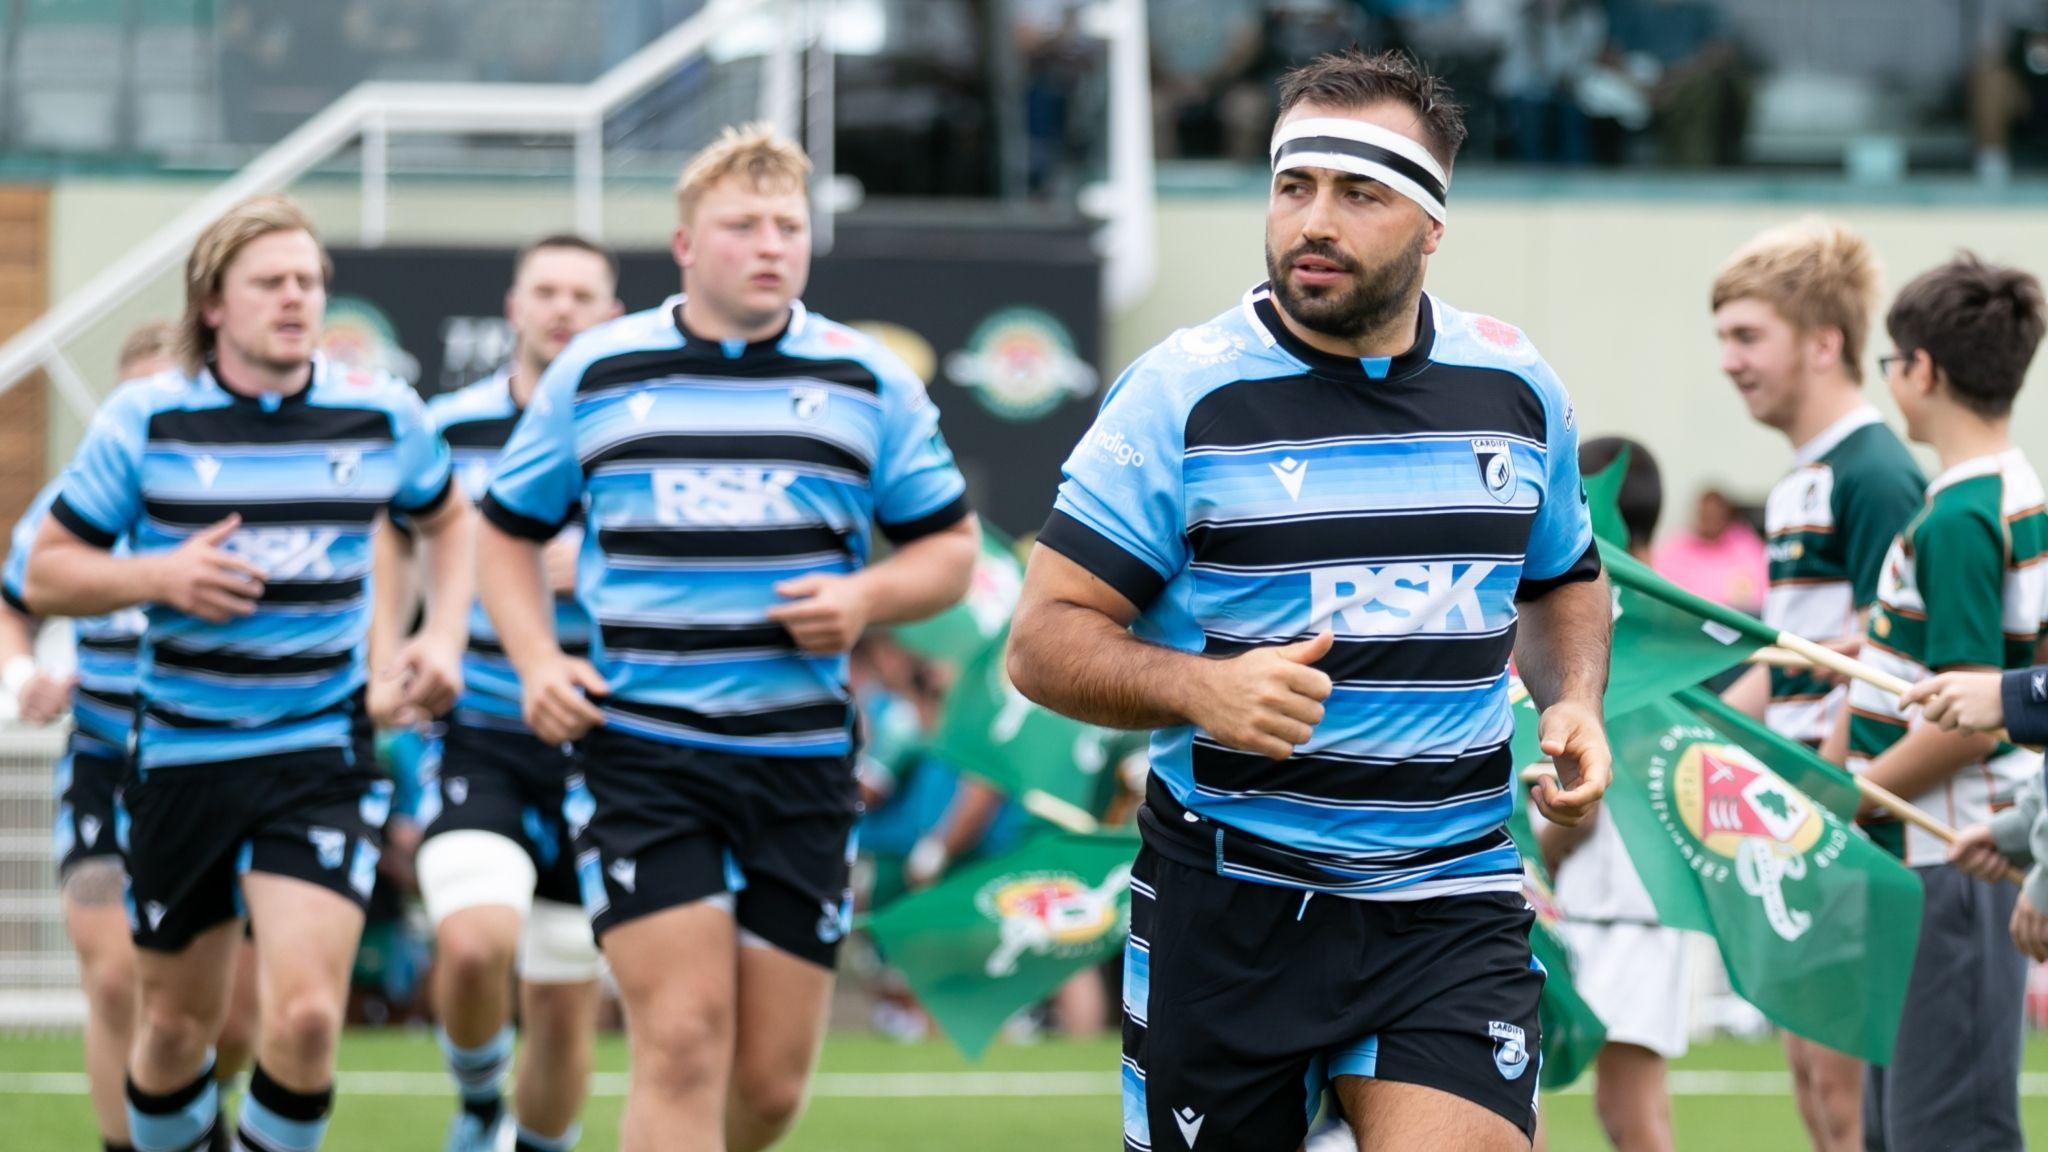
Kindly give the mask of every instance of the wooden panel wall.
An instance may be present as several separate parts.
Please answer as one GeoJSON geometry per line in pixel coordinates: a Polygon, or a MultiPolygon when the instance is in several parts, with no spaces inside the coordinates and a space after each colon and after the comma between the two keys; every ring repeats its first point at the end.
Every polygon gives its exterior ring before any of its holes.
{"type": "MultiPolygon", "coordinates": [[[[43,186],[0,185],[0,341],[6,340],[42,313],[47,305],[49,242],[49,193],[43,186]]],[[[11,525],[28,505],[46,476],[47,417],[45,384],[39,376],[31,377],[0,396],[0,524],[11,525]]]]}

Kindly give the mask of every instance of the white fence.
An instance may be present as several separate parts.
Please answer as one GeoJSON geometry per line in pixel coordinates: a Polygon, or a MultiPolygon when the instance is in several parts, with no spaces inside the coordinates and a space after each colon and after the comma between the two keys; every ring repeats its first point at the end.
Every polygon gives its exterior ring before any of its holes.
{"type": "Polygon", "coordinates": [[[0,728],[0,1026],[74,1025],[83,1020],[83,999],[78,990],[77,967],[64,930],[52,855],[52,834],[56,803],[52,787],[53,768],[61,755],[67,733],[64,728],[0,728]]]}

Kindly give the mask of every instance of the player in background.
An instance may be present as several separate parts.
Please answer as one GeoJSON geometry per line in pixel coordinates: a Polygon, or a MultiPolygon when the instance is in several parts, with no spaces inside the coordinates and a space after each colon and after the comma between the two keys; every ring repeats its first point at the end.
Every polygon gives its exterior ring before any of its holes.
{"type": "MultiPolygon", "coordinates": [[[[122,898],[125,879],[115,834],[114,797],[128,765],[128,743],[134,719],[135,666],[143,622],[138,609],[71,622],[76,658],[71,671],[44,669],[35,659],[39,619],[27,610],[21,586],[32,544],[60,482],[54,480],[39,493],[14,530],[0,589],[0,682],[14,698],[18,719],[33,726],[50,725],[71,712],[74,726],[56,770],[57,812],[55,854],[67,933],[78,956],[87,1012],[84,1039],[90,1098],[105,1145],[112,1152],[129,1148],[122,1078],[134,1021],[134,951],[122,898]]],[[[233,1003],[216,1045],[218,1079],[228,1082],[246,1062],[256,1013],[252,952],[245,947],[237,964],[233,1003]]],[[[162,321],[144,324],[125,336],[117,356],[117,381],[153,376],[175,365],[176,328],[162,321]]]]}
{"type": "MultiPolygon", "coordinates": [[[[513,1142],[519,1152],[564,1152],[574,1146],[593,1054],[602,963],[579,897],[572,844],[562,814],[565,781],[574,769],[565,748],[538,741],[520,718],[518,682],[480,604],[471,613],[461,696],[424,761],[439,766],[424,782],[418,818],[425,832],[416,867],[422,897],[436,933],[431,993],[443,1052],[461,1102],[446,1144],[448,1152],[487,1152],[513,1142]],[[514,1108],[504,1107],[504,1085],[513,1054],[514,974],[521,1044],[514,1108]]],[[[514,339],[512,361],[483,380],[428,401],[428,419],[448,443],[465,495],[480,501],[500,452],[548,366],[580,331],[619,315],[615,263],[609,251],[574,235],[553,235],[529,244],[517,257],[504,311],[514,339]]],[[[423,718],[386,706],[401,697],[396,680],[377,671],[417,609],[412,535],[402,519],[377,535],[377,615],[371,632],[372,712],[381,723],[419,723],[423,718]]],[[[574,600],[576,558],[584,534],[576,519],[544,547],[548,585],[554,593],[554,628],[566,652],[587,654],[589,620],[574,600]]]]}
{"type": "Polygon", "coordinates": [[[857,795],[847,653],[867,627],[928,617],[963,597],[978,550],[978,529],[922,380],[873,339],[808,311],[798,299],[810,269],[808,161],[796,146],[758,127],[727,131],[683,170],[674,247],[684,294],[584,333],[551,365],[493,475],[479,547],[483,601],[521,684],[524,719],[543,742],[577,741],[582,773],[568,800],[584,903],[624,1001],[632,1073],[621,1137],[627,1151],[767,1148],[795,1122],[823,1034],[838,946],[849,927],[857,795]],[[576,591],[594,620],[588,660],[565,653],[556,634],[543,550],[581,508],[587,520],[576,591]],[[887,559],[870,562],[875,526],[895,544],[887,559]]]}
{"type": "Polygon", "coordinates": [[[321,1144],[332,1105],[334,1060],[350,968],[376,872],[392,785],[377,772],[363,703],[371,529],[385,508],[409,514],[426,541],[432,573],[427,628],[398,655],[412,705],[433,712],[452,704],[469,598],[473,512],[452,491],[447,451],[409,385],[378,375],[332,369],[316,354],[331,267],[304,211],[282,195],[244,200],[203,231],[187,262],[179,366],[116,390],[95,419],[35,540],[23,588],[30,609],[76,617],[145,608],[134,759],[115,818],[126,861],[140,1000],[127,1080],[129,1136],[139,1152],[190,1152],[223,1142],[213,1054],[245,919],[254,929],[260,1011],[255,1067],[234,1135],[239,1148],[308,1152],[321,1144]]]}

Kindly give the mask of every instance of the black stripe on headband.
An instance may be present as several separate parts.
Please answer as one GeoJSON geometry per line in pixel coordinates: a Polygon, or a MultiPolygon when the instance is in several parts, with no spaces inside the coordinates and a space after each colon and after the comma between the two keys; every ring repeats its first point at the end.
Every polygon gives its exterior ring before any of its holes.
{"type": "Polygon", "coordinates": [[[1295,139],[1282,144],[1274,161],[1275,171],[1285,168],[1290,157],[1303,153],[1341,154],[1384,167],[1410,180],[1441,204],[1447,200],[1446,187],[1434,175],[1412,160],[1394,151],[1346,137],[1314,136],[1295,139]]]}

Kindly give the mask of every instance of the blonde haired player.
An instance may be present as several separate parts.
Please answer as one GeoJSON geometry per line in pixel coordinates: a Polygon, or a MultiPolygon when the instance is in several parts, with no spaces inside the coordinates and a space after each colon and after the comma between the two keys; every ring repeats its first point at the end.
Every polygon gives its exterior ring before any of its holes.
{"type": "Polygon", "coordinates": [[[382,509],[407,513],[435,546],[426,636],[399,654],[416,707],[445,707],[460,649],[436,644],[441,621],[467,607],[469,566],[444,559],[467,550],[472,513],[452,492],[447,453],[410,388],[397,380],[331,369],[315,352],[325,308],[328,262],[307,215],[289,198],[268,195],[241,202],[204,231],[188,259],[179,367],[120,387],[98,413],[36,538],[23,586],[30,609],[86,617],[143,605],[146,615],[133,757],[117,808],[137,958],[138,1013],[127,1081],[129,1138],[140,1152],[191,1152],[223,1139],[213,1057],[245,916],[254,927],[261,1011],[256,1061],[234,1139],[247,1148],[318,1148],[332,1107],[334,1059],[349,975],[375,873],[392,786],[375,771],[363,701],[370,532],[382,509]]]}
{"type": "MultiPolygon", "coordinates": [[[[1766,507],[1770,584],[1764,616],[1773,627],[1852,649],[1876,592],[1885,549],[1919,507],[1924,481],[1910,454],[1862,394],[1862,358],[1879,287],[1879,262],[1864,240],[1839,222],[1809,217],[1759,234],[1730,257],[1712,284],[1711,304],[1723,368],[1753,419],[1783,435],[1794,450],[1794,468],[1772,488],[1766,507]]],[[[1787,1033],[1785,1043],[1801,1115],[1818,1152],[1861,1152],[1861,1061],[1787,1033]]],[[[1827,736],[1844,703],[1845,690],[1805,671],[1757,668],[1729,689],[1728,701],[1766,720],[1775,732],[1817,747],[1827,736]]]]}
{"type": "Polygon", "coordinates": [[[845,655],[866,627],[927,617],[964,595],[979,535],[922,381],[874,340],[808,311],[798,299],[810,269],[808,162],[796,146],[759,127],[730,130],[688,164],[679,183],[674,255],[682,270],[683,294],[585,333],[553,362],[506,449],[483,505],[483,600],[520,680],[525,721],[545,742],[577,741],[583,770],[567,801],[584,903],[625,1005],[632,1073],[621,1137],[627,1151],[766,1148],[796,1120],[823,1031],[835,956],[851,915],[848,879],[857,797],[845,655]],[[566,655],[555,636],[541,552],[580,507],[588,519],[576,592],[593,619],[589,659],[566,655]],[[896,544],[887,560],[870,562],[874,525],[896,544]]]}

